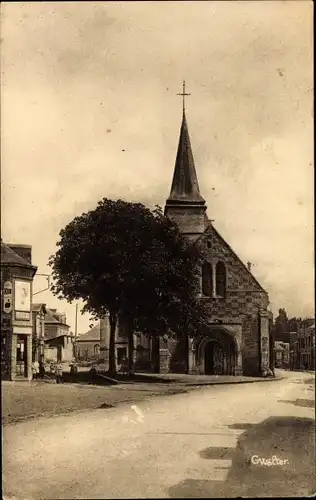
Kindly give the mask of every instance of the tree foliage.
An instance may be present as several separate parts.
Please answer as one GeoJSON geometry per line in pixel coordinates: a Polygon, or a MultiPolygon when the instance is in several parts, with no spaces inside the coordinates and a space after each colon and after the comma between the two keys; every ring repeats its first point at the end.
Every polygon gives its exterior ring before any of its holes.
{"type": "Polygon", "coordinates": [[[152,335],[164,335],[171,330],[178,335],[199,333],[206,325],[206,315],[200,302],[196,299],[197,285],[197,266],[201,257],[198,248],[181,235],[176,225],[166,218],[159,207],[150,210],[140,203],[131,203],[121,200],[114,201],[105,198],[100,201],[95,209],[75,218],[61,231],[56,253],[50,257],[49,263],[52,268],[54,283],[52,290],[55,294],[70,301],[81,298],[85,303],[85,310],[100,318],[109,313],[111,329],[110,346],[110,370],[114,371],[113,358],[114,345],[113,340],[118,318],[123,317],[131,332],[136,330],[152,335]]]}
{"type": "Polygon", "coordinates": [[[283,307],[279,309],[279,314],[276,318],[275,320],[274,331],[274,337],[276,341],[279,341],[288,342],[289,334],[288,319],[286,311],[283,307]]]}

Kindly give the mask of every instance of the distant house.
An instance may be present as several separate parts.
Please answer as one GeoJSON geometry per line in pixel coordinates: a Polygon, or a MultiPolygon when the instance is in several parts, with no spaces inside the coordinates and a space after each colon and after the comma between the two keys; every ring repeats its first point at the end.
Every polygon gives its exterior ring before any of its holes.
{"type": "Polygon", "coordinates": [[[66,321],[66,316],[64,313],[60,313],[55,309],[49,308],[47,307],[44,323],[44,330],[45,328],[44,334],[45,338],[54,338],[59,337],[65,335],[69,335],[69,326],[66,321]]]}
{"type": "MultiPolygon", "coordinates": [[[[59,312],[55,309],[46,307],[43,324],[44,326],[44,357],[46,362],[55,361],[65,362],[72,361],[74,357],[74,337],[73,333],[69,331],[70,327],[67,323],[65,314],[59,312]]],[[[38,309],[43,315],[43,309],[40,304],[35,304],[34,307],[33,313],[38,315],[38,309]]]]}
{"type": "Polygon", "coordinates": [[[84,334],[78,336],[76,343],[76,350],[78,359],[86,361],[100,358],[99,357],[100,347],[100,323],[97,323],[94,327],[84,334]]]}
{"type": "Polygon", "coordinates": [[[290,344],[288,343],[283,342],[279,341],[275,341],[274,345],[275,355],[275,363],[276,367],[281,368],[288,368],[290,363],[290,344]]]}
{"type": "Polygon", "coordinates": [[[298,340],[298,336],[297,331],[290,331],[289,336],[290,334],[290,368],[293,370],[299,370],[300,366],[299,345],[298,340]]]}
{"type": "MultiPolygon", "coordinates": [[[[100,342],[101,336],[100,321],[94,327],[84,334],[80,335],[77,339],[76,344],[77,360],[85,361],[102,360],[104,353],[100,352],[100,342]]],[[[134,333],[134,345],[135,349],[134,353],[135,369],[139,371],[149,371],[151,366],[150,349],[150,339],[144,335],[139,333],[134,333]]],[[[128,345],[125,331],[122,324],[119,324],[115,342],[115,357],[117,366],[120,366],[124,358],[128,356],[128,345]]],[[[106,337],[107,344],[109,341],[109,323],[107,322],[103,331],[103,333],[106,337]]]]}
{"type": "Polygon", "coordinates": [[[298,326],[297,338],[298,342],[298,352],[299,358],[298,363],[300,369],[315,369],[315,325],[314,321],[310,319],[307,319],[300,322],[298,326]]]}

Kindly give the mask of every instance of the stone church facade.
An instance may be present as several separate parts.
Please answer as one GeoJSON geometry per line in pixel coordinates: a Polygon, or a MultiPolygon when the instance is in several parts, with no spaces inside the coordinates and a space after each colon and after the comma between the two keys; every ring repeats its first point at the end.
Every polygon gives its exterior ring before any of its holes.
{"type": "MultiPolygon", "coordinates": [[[[269,299],[267,293],[215,228],[212,221],[208,219],[206,203],[200,192],[189,135],[185,110],[183,116],[172,184],[170,195],[165,204],[165,215],[176,222],[181,232],[202,250],[204,261],[199,273],[200,283],[200,300],[205,301],[208,309],[210,330],[208,335],[190,339],[186,342],[169,339],[160,339],[160,346],[146,345],[145,351],[152,370],[158,372],[189,373],[193,374],[242,375],[256,376],[264,374],[269,368],[269,320],[271,314],[268,310],[269,299]]],[[[100,343],[107,352],[107,340],[100,343]]],[[[120,338],[123,333],[117,333],[120,338]]]]}

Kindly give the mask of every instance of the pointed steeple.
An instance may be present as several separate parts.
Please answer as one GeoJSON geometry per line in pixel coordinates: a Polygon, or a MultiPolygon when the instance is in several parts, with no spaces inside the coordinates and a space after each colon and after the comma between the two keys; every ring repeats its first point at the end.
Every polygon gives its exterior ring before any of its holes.
{"type": "Polygon", "coordinates": [[[192,203],[205,204],[205,201],[200,193],[191,145],[185,111],[183,108],[183,114],[178,147],[175,166],[171,190],[167,203],[170,202],[192,203]]]}
{"type": "Polygon", "coordinates": [[[188,95],[185,91],[185,82],[183,82],[183,92],[177,95],[183,96],[183,114],[177,153],[172,184],[171,191],[166,203],[164,212],[166,216],[175,222],[178,226],[181,233],[186,235],[190,240],[196,240],[206,229],[208,222],[206,211],[207,209],[205,201],[200,193],[191,145],[189,135],[185,109],[184,97],[188,95]]]}

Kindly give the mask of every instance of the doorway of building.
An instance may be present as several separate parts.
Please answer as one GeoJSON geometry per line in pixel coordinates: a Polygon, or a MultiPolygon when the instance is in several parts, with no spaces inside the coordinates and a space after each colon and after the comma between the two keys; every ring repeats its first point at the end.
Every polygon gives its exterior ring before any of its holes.
{"type": "Polygon", "coordinates": [[[6,333],[1,333],[1,375],[2,379],[6,379],[9,374],[9,363],[7,342],[7,338],[6,333]]]}
{"type": "Polygon", "coordinates": [[[61,363],[62,361],[62,347],[63,346],[59,345],[57,347],[57,363],[61,363]]]}
{"type": "Polygon", "coordinates": [[[117,364],[120,365],[121,365],[124,360],[126,360],[127,356],[127,348],[125,347],[118,347],[117,350],[117,364]]]}
{"type": "Polygon", "coordinates": [[[225,372],[224,361],[224,354],[223,349],[219,342],[210,340],[205,347],[205,374],[210,375],[221,375],[225,372]]]}
{"type": "Polygon", "coordinates": [[[16,361],[16,375],[19,377],[27,377],[27,367],[27,336],[25,335],[17,335],[16,361]]]}

